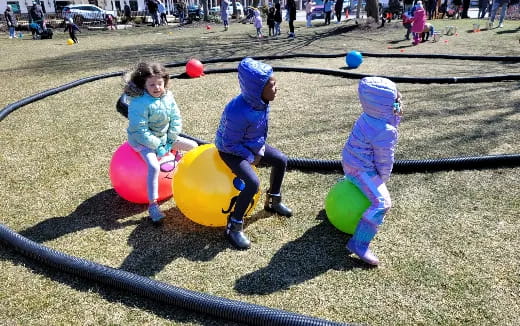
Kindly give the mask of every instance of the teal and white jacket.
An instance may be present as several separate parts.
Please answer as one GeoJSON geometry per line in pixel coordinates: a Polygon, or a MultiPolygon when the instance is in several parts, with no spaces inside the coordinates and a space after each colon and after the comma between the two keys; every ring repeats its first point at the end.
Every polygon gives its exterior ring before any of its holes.
{"type": "Polygon", "coordinates": [[[129,144],[135,149],[139,151],[145,147],[155,150],[161,145],[165,145],[167,141],[175,142],[182,129],[182,121],[178,107],[171,92],[167,91],[162,97],[156,98],[145,92],[141,96],[129,98],[129,106],[128,110],[129,126],[127,130],[129,144]]]}

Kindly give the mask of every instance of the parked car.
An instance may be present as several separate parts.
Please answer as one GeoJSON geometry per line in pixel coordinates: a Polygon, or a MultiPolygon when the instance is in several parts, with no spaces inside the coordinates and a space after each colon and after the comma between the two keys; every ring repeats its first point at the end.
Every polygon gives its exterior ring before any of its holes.
{"type": "MultiPolygon", "coordinates": [[[[236,2],[237,14],[238,17],[242,17],[244,14],[244,10],[242,4],[238,2],[236,2]]],[[[216,7],[212,7],[209,11],[210,14],[215,15],[220,15],[220,6],[214,6],[216,7]]],[[[233,13],[233,6],[231,0],[227,10],[228,15],[231,16],[233,13]]]]}
{"type": "Polygon", "coordinates": [[[77,23],[81,23],[84,21],[104,21],[109,13],[112,17],[117,17],[117,13],[114,11],[110,11],[102,9],[94,5],[84,4],[79,5],[68,5],[63,8],[62,13],[62,17],[65,19],[71,18],[77,23]]]}
{"type": "MultiPolygon", "coordinates": [[[[314,4],[312,8],[312,19],[323,19],[325,18],[324,7],[324,0],[313,0],[314,4]]],[[[349,7],[350,3],[348,0],[343,1],[343,8],[342,12],[345,13],[345,9],[349,7]]],[[[332,7],[332,16],[333,16],[335,12],[334,5],[332,7]]]]}
{"type": "Polygon", "coordinates": [[[199,5],[192,4],[190,5],[188,5],[188,15],[189,19],[194,20],[199,20],[203,18],[204,12],[203,14],[203,9],[198,6],[199,5]]]}

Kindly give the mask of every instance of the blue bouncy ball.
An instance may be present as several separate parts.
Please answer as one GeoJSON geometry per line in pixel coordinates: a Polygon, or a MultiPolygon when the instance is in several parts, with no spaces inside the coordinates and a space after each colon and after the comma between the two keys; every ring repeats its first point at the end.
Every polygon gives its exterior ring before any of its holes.
{"type": "Polygon", "coordinates": [[[361,53],[353,50],[353,51],[348,52],[346,56],[346,63],[349,68],[356,68],[360,66],[363,61],[363,58],[361,53]]]}

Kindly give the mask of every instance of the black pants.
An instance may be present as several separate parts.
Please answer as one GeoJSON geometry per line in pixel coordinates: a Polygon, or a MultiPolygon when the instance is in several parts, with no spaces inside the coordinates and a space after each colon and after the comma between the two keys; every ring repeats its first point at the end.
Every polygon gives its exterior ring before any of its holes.
{"type": "Polygon", "coordinates": [[[290,33],[294,34],[294,23],[293,23],[294,21],[290,19],[289,18],[289,23],[288,21],[290,33]]]}
{"type": "MultiPolygon", "coordinates": [[[[238,156],[231,154],[219,151],[220,156],[227,166],[231,169],[233,173],[246,184],[239,194],[234,209],[233,217],[238,220],[242,219],[255,194],[258,192],[260,183],[259,178],[248,161],[238,156]]],[[[287,164],[287,157],[280,151],[266,144],[265,153],[259,164],[266,164],[272,166],[270,178],[270,184],[269,193],[274,194],[280,193],[282,183],[287,164]]]]}
{"type": "Polygon", "coordinates": [[[342,11],[341,9],[339,10],[335,10],[337,22],[340,22],[341,20],[342,11]]]}
{"type": "Polygon", "coordinates": [[[69,33],[70,38],[75,42],[73,43],[78,43],[78,38],[77,40],[76,32],[74,31],[70,32],[69,33]]]}
{"type": "Polygon", "coordinates": [[[329,11],[330,12],[325,12],[325,25],[326,25],[330,24],[331,16],[331,12],[329,11]]]}

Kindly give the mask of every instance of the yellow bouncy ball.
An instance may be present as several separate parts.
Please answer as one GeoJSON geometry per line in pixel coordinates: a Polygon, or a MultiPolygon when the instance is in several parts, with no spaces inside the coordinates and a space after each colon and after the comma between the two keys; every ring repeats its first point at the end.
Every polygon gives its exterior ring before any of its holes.
{"type": "MultiPolygon", "coordinates": [[[[243,181],[234,175],[227,165],[222,161],[214,144],[208,144],[197,147],[185,154],[176,169],[173,178],[173,191],[175,203],[181,212],[192,221],[202,225],[216,227],[225,226],[227,222],[227,216],[233,211],[236,199],[241,189],[245,186],[243,181]]],[[[258,201],[261,193],[257,191],[246,213],[251,212],[258,201]]]]}
{"type": "Polygon", "coordinates": [[[69,38],[68,40],[67,38],[67,44],[69,45],[73,45],[74,43],[74,41],[73,40],[69,38]]]}

